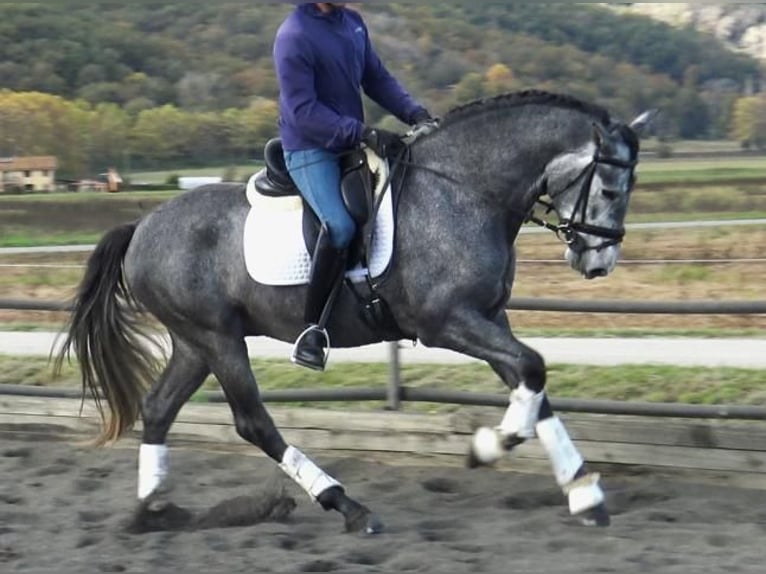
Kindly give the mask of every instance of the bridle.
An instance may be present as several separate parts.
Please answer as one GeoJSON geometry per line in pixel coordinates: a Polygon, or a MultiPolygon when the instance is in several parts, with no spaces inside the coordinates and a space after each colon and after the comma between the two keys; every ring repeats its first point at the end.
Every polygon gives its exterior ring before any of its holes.
{"type": "Polygon", "coordinates": [[[552,200],[561,195],[582,179],[583,181],[579,194],[573,209],[571,218],[560,219],[557,225],[535,216],[533,209],[525,219],[552,231],[574,251],[581,254],[589,250],[600,251],[614,245],[621,243],[625,235],[625,230],[624,226],[618,229],[594,225],[586,223],[589,198],[594,176],[599,165],[609,165],[631,170],[631,180],[634,176],[633,171],[638,163],[637,159],[625,160],[613,157],[602,156],[600,148],[597,148],[592,160],[565,186],[556,193],[544,192],[551,199],[551,203],[538,198],[537,203],[545,207],[548,214],[555,209],[552,200]],[[588,245],[579,234],[586,234],[596,236],[605,239],[602,243],[592,246],[588,245]]]}

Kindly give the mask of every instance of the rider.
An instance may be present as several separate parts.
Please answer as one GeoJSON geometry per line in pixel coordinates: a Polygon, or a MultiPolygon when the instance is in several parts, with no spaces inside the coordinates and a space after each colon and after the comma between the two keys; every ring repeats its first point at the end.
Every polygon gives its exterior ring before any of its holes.
{"type": "Polygon", "coordinates": [[[355,223],[345,207],[340,190],[340,154],[364,143],[383,158],[402,142],[398,134],[364,125],[362,91],[401,121],[412,126],[433,121],[428,111],[411,97],[385,67],[372,47],[366,25],[358,13],[345,7],[345,3],[300,3],[279,27],[274,44],[274,61],[280,89],[280,116],[279,125],[286,165],[301,194],[317,215],[323,227],[313,255],[305,312],[308,328],[299,336],[292,353],[293,363],[318,370],[324,370],[326,334],[317,324],[335,286],[346,270],[348,247],[355,234],[355,223]]]}

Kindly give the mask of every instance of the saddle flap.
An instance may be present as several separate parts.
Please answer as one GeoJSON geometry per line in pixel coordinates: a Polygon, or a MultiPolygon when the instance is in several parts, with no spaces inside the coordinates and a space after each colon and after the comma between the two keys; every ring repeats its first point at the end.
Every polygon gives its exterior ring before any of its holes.
{"type": "Polygon", "coordinates": [[[374,201],[372,185],[372,175],[368,167],[365,150],[357,149],[344,156],[341,161],[342,176],[341,181],[341,192],[344,203],[349,213],[359,228],[371,219],[374,206],[374,201]]]}
{"type": "MultiPolygon", "coordinates": [[[[311,256],[320,226],[312,211],[306,207],[301,198],[296,196],[284,197],[268,197],[255,190],[256,175],[253,175],[246,187],[246,197],[251,208],[246,219],[244,234],[245,262],[250,276],[260,283],[270,285],[299,285],[308,283],[311,262],[311,256]]],[[[367,260],[367,268],[361,265],[347,272],[347,277],[353,281],[365,281],[368,276],[374,279],[381,277],[389,266],[393,252],[395,231],[393,199],[390,190],[383,197],[375,219],[375,231],[367,260]]]]}

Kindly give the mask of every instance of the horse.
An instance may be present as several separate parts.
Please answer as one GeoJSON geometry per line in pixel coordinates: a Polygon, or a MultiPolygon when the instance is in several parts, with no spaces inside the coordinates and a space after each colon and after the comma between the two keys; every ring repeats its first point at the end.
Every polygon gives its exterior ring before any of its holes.
{"type": "MultiPolygon", "coordinates": [[[[406,157],[400,155],[393,256],[383,279],[367,285],[375,300],[384,302],[389,322],[377,326],[360,312],[359,298],[346,283],[340,289],[327,328],[335,347],[354,347],[387,340],[417,340],[426,346],[450,349],[487,362],[510,391],[509,406],[498,426],[478,428],[468,446],[468,465],[491,465],[524,441],[537,437],[549,456],[555,480],[566,495],[571,515],[585,524],[607,526],[610,520],[598,474],[591,473],[545,395],[546,365],[540,354],[514,337],[506,311],[515,273],[514,241],[522,225],[530,219],[553,230],[566,244],[565,260],[586,279],[606,276],[617,264],[639,151],[639,138],[655,111],[644,112],[629,123],[614,121],[603,107],[563,94],[530,90],[481,99],[456,107],[444,115],[437,130],[409,144],[406,157]],[[555,225],[533,215],[539,201],[560,220],[555,225]]],[[[243,261],[243,233],[249,209],[243,184],[223,183],[203,186],[170,199],[138,220],[107,230],[90,256],[67,323],[57,366],[75,353],[81,369],[83,393],[91,393],[102,413],[101,444],[116,440],[141,417],[143,426],[138,458],[138,505],[145,505],[163,495],[169,474],[167,435],[178,412],[211,373],[218,379],[232,413],[237,434],[263,451],[323,509],[341,513],[347,532],[380,533],[382,520],[294,445],[286,443],[263,403],[249,362],[245,336],[264,336],[291,343],[302,330],[306,284],[277,286],[259,283],[248,276],[243,261]],[[157,377],[157,356],[148,345],[141,317],[148,312],[166,328],[171,342],[170,355],[157,377]]]]}

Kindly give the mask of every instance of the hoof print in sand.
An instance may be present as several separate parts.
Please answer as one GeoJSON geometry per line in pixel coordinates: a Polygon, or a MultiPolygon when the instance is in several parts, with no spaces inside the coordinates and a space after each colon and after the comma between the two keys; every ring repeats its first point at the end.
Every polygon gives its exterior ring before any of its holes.
{"type": "Polygon", "coordinates": [[[260,497],[244,496],[224,501],[197,515],[168,501],[150,498],[140,504],[126,526],[126,531],[134,534],[159,531],[171,531],[205,529],[249,526],[268,521],[285,521],[296,507],[296,502],[292,497],[281,495],[265,495],[260,497]]]}
{"type": "Polygon", "coordinates": [[[133,534],[138,534],[150,532],[183,530],[189,528],[193,522],[193,517],[192,513],[170,502],[148,499],[140,504],[126,525],[125,530],[133,534]]]}
{"type": "Polygon", "coordinates": [[[455,494],[459,492],[459,483],[449,479],[437,477],[422,481],[422,486],[426,491],[439,494],[455,494]]]}
{"type": "Polygon", "coordinates": [[[296,503],[293,498],[282,494],[277,496],[264,496],[258,497],[244,496],[224,501],[213,507],[197,519],[196,524],[197,528],[212,528],[249,526],[266,521],[282,521],[287,519],[296,507],[296,503]]]}

